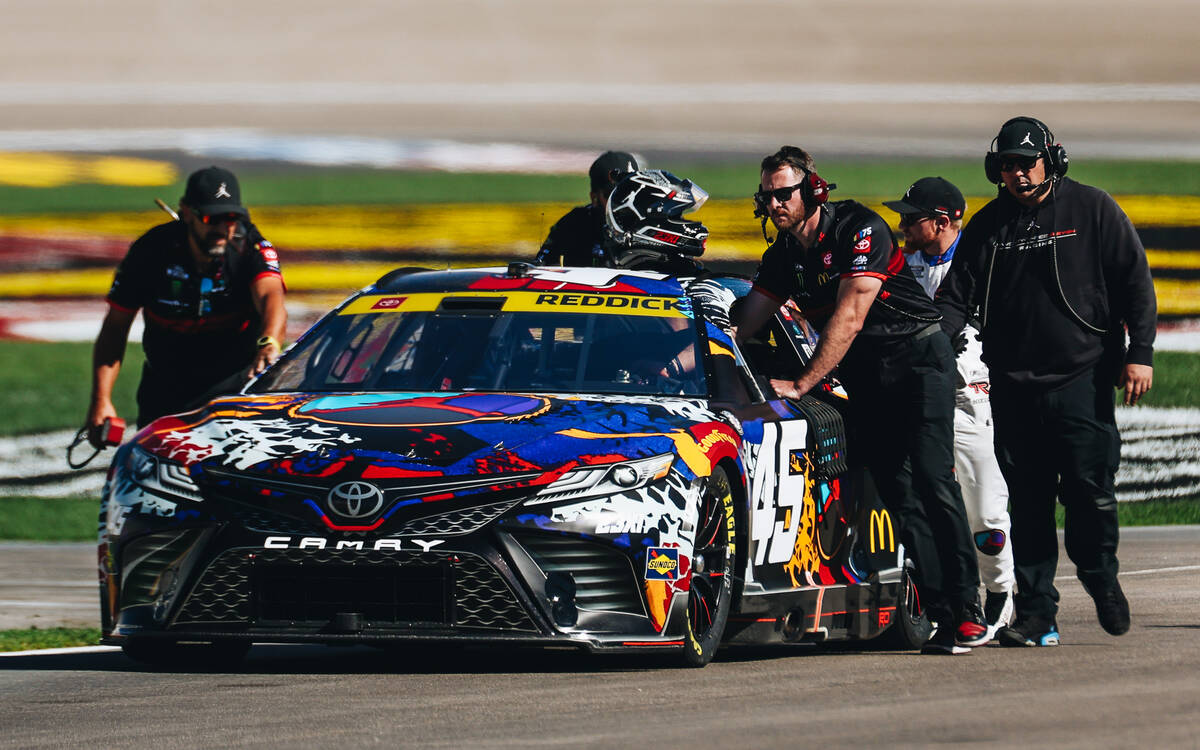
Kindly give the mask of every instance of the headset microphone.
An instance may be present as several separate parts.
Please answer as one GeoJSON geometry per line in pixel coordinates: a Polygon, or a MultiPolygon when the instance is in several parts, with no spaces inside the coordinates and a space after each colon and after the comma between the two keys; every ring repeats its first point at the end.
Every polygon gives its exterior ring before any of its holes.
{"type": "Polygon", "coordinates": [[[1036,192],[1044,186],[1052,182],[1054,178],[1049,175],[1046,179],[1035,185],[1018,185],[1013,188],[1019,192],[1024,193],[1036,192]]]}

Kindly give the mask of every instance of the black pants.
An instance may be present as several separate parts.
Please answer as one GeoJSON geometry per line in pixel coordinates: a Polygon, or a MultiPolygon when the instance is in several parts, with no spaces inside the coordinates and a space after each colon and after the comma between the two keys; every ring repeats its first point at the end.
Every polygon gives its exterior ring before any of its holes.
{"type": "Polygon", "coordinates": [[[224,372],[201,373],[198,377],[193,373],[176,373],[164,374],[152,369],[147,361],[143,367],[142,376],[137,393],[138,414],[137,423],[139,429],[162,416],[190,411],[201,406],[217,396],[237,392],[248,380],[249,363],[224,372]]]}
{"type": "Polygon", "coordinates": [[[850,459],[867,464],[885,506],[899,523],[900,539],[917,566],[916,582],[924,605],[934,620],[956,622],[964,606],[978,601],[978,572],[975,552],[959,486],[953,473],[955,363],[952,347],[944,332],[937,330],[881,347],[861,347],[843,362],[838,372],[850,396],[850,459]]]}
{"type": "Polygon", "coordinates": [[[1087,584],[1103,584],[1115,580],[1118,570],[1117,550],[1119,535],[1114,483],[1120,455],[1120,440],[1114,418],[1114,398],[1111,379],[1097,369],[1056,390],[1045,392],[1004,383],[993,377],[991,389],[997,457],[1010,491],[1011,532],[1017,588],[1015,601],[1018,616],[1036,615],[1052,619],[1057,614],[1059,595],[1053,583],[1058,563],[1058,543],[1055,522],[1055,499],[1065,507],[1065,548],[1070,559],[1075,563],[1079,579],[1087,584]]]}

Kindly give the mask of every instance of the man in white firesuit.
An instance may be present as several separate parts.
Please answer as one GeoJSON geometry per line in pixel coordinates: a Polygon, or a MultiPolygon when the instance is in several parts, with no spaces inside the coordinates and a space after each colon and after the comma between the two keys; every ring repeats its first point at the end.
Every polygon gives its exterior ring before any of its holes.
{"type": "MultiPolygon", "coordinates": [[[[955,469],[976,549],[980,578],[987,591],[984,606],[989,640],[1011,620],[1013,610],[1014,562],[1009,539],[1008,489],[995,457],[989,390],[989,373],[983,361],[978,327],[969,324],[954,342],[958,375],[955,416],[955,469]]],[[[884,205],[900,214],[899,227],[904,237],[906,262],[931,299],[949,270],[958,242],[966,206],[962,193],[951,183],[940,177],[925,177],[912,184],[900,200],[884,201],[884,205]]]]}

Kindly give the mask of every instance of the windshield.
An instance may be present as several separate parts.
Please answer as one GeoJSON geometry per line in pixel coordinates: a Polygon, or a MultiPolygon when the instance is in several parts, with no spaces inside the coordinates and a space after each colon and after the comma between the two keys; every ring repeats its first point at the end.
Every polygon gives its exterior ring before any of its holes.
{"type": "Polygon", "coordinates": [[[336,315],[329,316],[251,387],[250,392],[447,391],[533,391],[541,393],[613,393],[659,395],[701,395],[707,393],[702,365],[698,367],[696,326],[680,308],[680,298],[637,295],[511,293],[486,295],[413,294],[402,297],[372,296],[359,297],[336,315]]]}

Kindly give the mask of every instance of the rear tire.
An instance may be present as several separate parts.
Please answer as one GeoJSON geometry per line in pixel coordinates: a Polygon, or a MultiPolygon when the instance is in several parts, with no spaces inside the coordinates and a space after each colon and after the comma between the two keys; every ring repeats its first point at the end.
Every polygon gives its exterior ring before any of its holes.
{"type": "Polygon", "coordinates": [[[900,595],[896,604],[895,621],[882,638],[885,645],[898,650],[919,650],[930,637],[933,627],[920,601],[920,597],[912,576],[914,565],[913,561],[906,561],[901,581],[900,595]]]}
{"type": "Polygon", "coordinates": [[[700,500],[689,585],[684,653],[684,665],[691,667],[703,667],[712,660],[721,641],[731,608],[735,561],[736,517],[730,482],[724,470],[716,466],[706,484],[700,500]]]}

